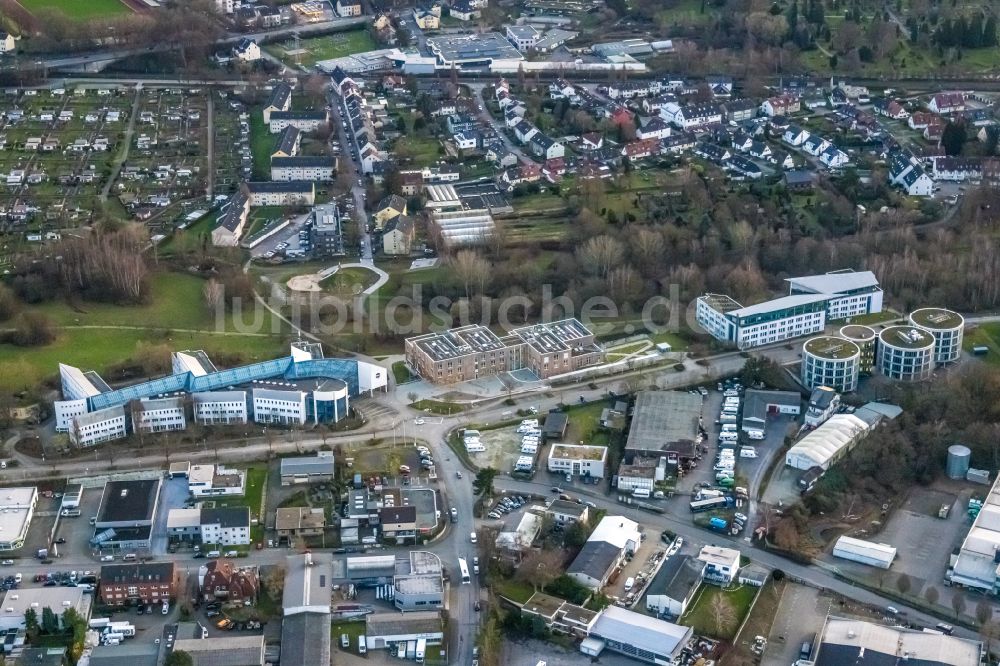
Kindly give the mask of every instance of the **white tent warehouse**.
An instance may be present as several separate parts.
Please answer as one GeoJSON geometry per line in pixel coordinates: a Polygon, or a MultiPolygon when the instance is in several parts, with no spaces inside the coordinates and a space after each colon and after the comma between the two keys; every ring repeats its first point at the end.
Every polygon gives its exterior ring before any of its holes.
{"type": "Polygon", "coordinates": [[[897,549],[891,545],[872,542],[841,535],[833,550],[833,556],[888,570],[896,555],[897,549]]]}
{"type": "Polygon", "coordinates": [[[815,466],[821,467],[825,470],[851,450],[881,419],[881,415],[871,410],[860,408],[852,414],[836,414],[791,447],[786,454],[785,464],[796,469],[807,470],[815,466]]]}

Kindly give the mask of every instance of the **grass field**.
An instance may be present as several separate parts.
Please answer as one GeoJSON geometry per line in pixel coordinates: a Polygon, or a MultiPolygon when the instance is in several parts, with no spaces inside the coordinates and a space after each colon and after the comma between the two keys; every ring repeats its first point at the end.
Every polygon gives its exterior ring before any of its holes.
{"type": "Polygon", "coordinates": [[[203,280],[196,276],[174,273],[159,273],[152,278],[150,303],[139,306],[119,306],[108,304],[84,303],[74,307],[61,300],[46,303],[27,309],[43,313],[51,319],[58,329],[58,336],[52,344],[36,348],[24,348],[0,344],[0,388],[17,390],[30,387],[57,373],[59,362],[100,371],[134,357],[140,344],[165,345],[172,350],[203,349],[210,354],[240,355],[246,362],[265,360],[288,352],[282,335],[271,335],[270,321],[262,332],[267,335],[239,334],[228,317],[217,327],[214,315],[204,307],[202,293],[203,280]]]}
{"type": "Polygon", "coordinates": [[[319,61],[339,58],[376,49],[378,45],[374,42],[366,30],[353,31],[336,33],[313,38],[300,40],[298,47],[304,51],[298,57],[294,54],[295,44],[292,40],[268,45],[264,49],[288,65],[293,66],[300,64],[305,67],[311,67],[319,61]]]}
{"type": "Polygon", "coordinates": [[[324,291],[339,296],[348,297],[359,294],[378,280],[378,275],[368,269],[357,267],[350,267],[341,269],[321,283],[324,291]]]}
{"type": "Polygon", "coordinates": [[[684,625],[693,627],[696,634],[728,640],[732,638],[749,609],[759,588],[744,585],[732,590],[727,590],[708,584],[703,584],[694,602],[682,618],[684,625]],[[732,610],[733,620],[720,631],[717,625],[712,608],[713,598],[721,596],[732,610]]]}
{"type": "MultiPolygon", "coordinates": [[[[247,363],[288,354],[287,342],[280,336],[253,337],[240,335],[220,335],[204,333],[165,333],[152,330],[105,329],[63,329],[53,343],[40,348],[23,348],[0,343],[0,389],[15,391],[31,388],[43,380],[57,375],[59,363],[100,371],[134,357],[140,343],[168,345],[172,350],[201,349],[210,354],[240,355],[247,363]]],[[[104,375],[106,380],[113,383],[116,377],[104,375]]]]}
{"type": "Polygon", "coordinates": [[[268,472],[266,466],[254,466],[246,469],[246,480],[245,495],[241,497],[219,498],[214,500],[217,506],[236,507],[247,506],[250,510],[251,518],[263,519],[263,493],[266,485],[268,472]]]}
{"type": "Polygon", "coordinates": [[[264,123],[262,115],[258,112],[250,113],[251,117],[250,145],[252,157],[252,172],[256,180],[270,180],[270,156],[275,146],[277,136],[269,134],[269,127],[264,123]]]}
{"type": "Polygon", "coordinates": [[[974,346],[986,346],[990,351],[980,359],[986,362],[995,365],[1000,364],[1000,323],[977,324],[975,328],[967,329],[963,338],[963,347],[965,351],[970,352],[974,346]]]}
{"type": "Polygon", "coordinates": [[[60,11],[70,18],[82,21],[124,14],[130,11],[128,7],[119,0],[20,0],[20,4],[33,13],[48,9],[60,11]]]}

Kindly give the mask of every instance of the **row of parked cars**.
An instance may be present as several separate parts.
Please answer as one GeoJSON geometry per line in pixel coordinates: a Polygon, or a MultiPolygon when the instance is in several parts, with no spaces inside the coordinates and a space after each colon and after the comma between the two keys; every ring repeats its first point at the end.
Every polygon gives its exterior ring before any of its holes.
{"type": "Polygon", "coordinates": [[[500,499],[491,511],[489,512],[488,517],[495,519],[499,519],[504,515],[521,507],[527,503],[527,499],[519,495],[517,496],[506,496],[500,499]]]}

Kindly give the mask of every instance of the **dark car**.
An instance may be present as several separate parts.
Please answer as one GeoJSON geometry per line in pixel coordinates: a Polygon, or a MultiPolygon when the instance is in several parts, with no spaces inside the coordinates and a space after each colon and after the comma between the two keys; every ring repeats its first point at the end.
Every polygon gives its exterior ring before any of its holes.
{"type": "Polygon", "coordinates": [[[55,540],[56,545],[57,544],[62,544],[66,543],[66,539],[62,537],[60,537],[55,540]]]}
{"type": "Polygon", "coordinates": [[[52,580],[48,580],[42,585],[45,587],[51,587],[59,585],[56,581],[52,580]]]}

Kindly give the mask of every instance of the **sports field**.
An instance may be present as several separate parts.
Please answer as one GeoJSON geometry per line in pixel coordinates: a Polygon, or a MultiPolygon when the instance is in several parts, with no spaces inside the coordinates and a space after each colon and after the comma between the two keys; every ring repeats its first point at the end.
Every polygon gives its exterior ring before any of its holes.
{"type": "Polygon", "coordinates": [[[40,10],[51,9],[59,11],[73,19],[82,21],[128,13],[130,9],[120,0],[19,0],[20,4],[31,12],[36,13],[40,10]]]}

